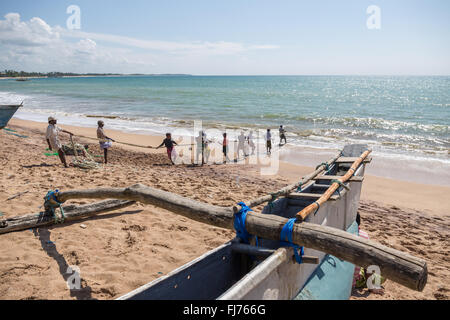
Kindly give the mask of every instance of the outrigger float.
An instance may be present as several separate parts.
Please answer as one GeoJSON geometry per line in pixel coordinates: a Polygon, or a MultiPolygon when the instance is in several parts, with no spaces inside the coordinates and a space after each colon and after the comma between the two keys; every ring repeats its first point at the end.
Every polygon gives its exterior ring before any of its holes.
{"type": "Polygon", "coordinates": [[[197,221],[237,231],[236,238],[194,260],[162,277],[120,297],[119,300],[166,299],[172,300],[185,299],[194,300],[231,299],[348,299],[351,293],[352,282],[355,265],[367,268],[372,265],[378,266],[382,276],[414,290],[422,291],[427,281],[427,263],[423,260],[358,236],[357,212],[366,163],[370,163],[370,150],[364,145],[348,145],[337,155],[298,182],[262,197],[244,202],[232,207],[219,207],[199,202],[179,195],[138,184],[127,188],[111,188],[54,192],[46,197],[46,211],[39,213],[0,221],[0,234],[20,230],[54,224],[57,208],[61,207],[65,221],[71,221],[114,210],[120,209],[138,202],[157,206],[197,221]],[[67,199],[114,199],[81,206],[61,206],[67,199]],[[268,202],[261,213],[249,209],[268,202]]]}

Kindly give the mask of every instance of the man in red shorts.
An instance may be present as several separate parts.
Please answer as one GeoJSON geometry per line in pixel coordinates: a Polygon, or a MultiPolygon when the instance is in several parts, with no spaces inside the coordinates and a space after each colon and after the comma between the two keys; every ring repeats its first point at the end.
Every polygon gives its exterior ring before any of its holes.
{"type": "Polygon", "coordinates": [[[155,149],[158,149],[162,147],[164,144],[167,149],[167,152],[169,159],[170,160],[173,165],[174,163],[172,159],[172,153],[174,150],[174,145],[177,145],[177,143],[171,139],[171,133],[167,133],[166,135],[166,139],[164,139],[162,143],[155,149]]]}

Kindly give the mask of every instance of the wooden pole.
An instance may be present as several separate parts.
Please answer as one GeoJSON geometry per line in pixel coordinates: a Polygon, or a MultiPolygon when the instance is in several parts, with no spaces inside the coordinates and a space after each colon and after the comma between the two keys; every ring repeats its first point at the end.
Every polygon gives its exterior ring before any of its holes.
{"type": "MultiPolygon", "coordinates": [[[[407,287],[414,290],[422,291],[427,281],[427,265],[425,261],[410,255],[338,229],[303,222],[295,224],[293,230],[293,243],[328,253],[362,267],[367,267],[371,265],[376,265],[380,267],[381,275],[407,287]]],[[[194,220],[218,227],[234,230],[234,211],[232,207],[219,207],[203,203],[168,192],[138,184],[127,188],[113,188],[60,192],[58,201],[62,202],[72,199],[88,198],[93,199],[104,199],[111,198],[136,201],[157,206],[194,220]]],[[[288,219],[273,215],[249,212],[246,221],[246,228],[249,233],[265,239],[279,240],[281,231],[288,219]]]]}
{"type": "Polygon", "coordinates": [[[202,149],[202,162],[201,164],[203,167],[204,163],[204,136],[202,131],[202,147],[201,145],[202,149]]]}
{"type": "Polygon", "coordinates": [[[298,212],[296,216],[299,221],[304,221],[308,215],[315,211],[333,195],[335,191],[339,188],[340,184],[344,183],[352,177],[358,167],[371,152],[371,150],[366,150],[352,165],[350,169],[347,171],[345,175],[340,178],[335,179],[341,183],[335,182],[334,181],[327,190],[319,199],[302,210],[302,211],[298,212]]]}
{"type": "MultiPolygon", "coordinates": [[[[73,221],[99,214],[121,209],[134,204],[134,201],[112,200],[108,200],[95,203],[78,206],[71,205],[62,207],[65,213],[65,221],[73,221]]],[[[54,217],[51,215],[47,215],[43,212],[39,213],[27,215],[6,219],[0,220],[0,234],[4,234],[10,232],[51,225],[55,224],[54,217]]]]}
{"type": "MultiPolygon", "coordinates": [[[[250,207],[254,207],[259,205],[273,200],[272,194],[277,196],[287,196],[293,189],[297,189],[300,186],[305,186],[308,182],[312,180],[320,174],[324,172],[327,166],[325,164],[321,164],[316,170],[304,177],[297,183],[292,184],[285,187],[271,194],[266,195],[259,198],[246,201],[246,205],[250,207]]],[[[341,156],[341,152],[332,158],[327,162],[326,162],[329,167],[341,156]]],[[[234,212],[237,212],[241,209],[237,206],[233,207],[234,212]]]]}

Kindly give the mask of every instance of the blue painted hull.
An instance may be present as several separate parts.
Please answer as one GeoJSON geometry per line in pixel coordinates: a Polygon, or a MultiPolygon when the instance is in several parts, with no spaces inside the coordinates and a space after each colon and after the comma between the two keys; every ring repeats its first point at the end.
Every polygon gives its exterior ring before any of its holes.
{"type": "Polygon", "coordinates": [[[0,105],[0,129],[3,129],[7,125],[9,121],[13,116],[17,110],[21,105],[0,105]]]}
{"type": "MultiPolygon", "coordinates": [[[[351,294],[355,265],[340,259],[328,253],[324,258],[319,266],[315,270],[308,280],[298,295],[293,299],[298,300],[348,300],[351,294]]],[[[358,226],[356,220],[346,231],[353,234],[358,234],[358,226]]]]}

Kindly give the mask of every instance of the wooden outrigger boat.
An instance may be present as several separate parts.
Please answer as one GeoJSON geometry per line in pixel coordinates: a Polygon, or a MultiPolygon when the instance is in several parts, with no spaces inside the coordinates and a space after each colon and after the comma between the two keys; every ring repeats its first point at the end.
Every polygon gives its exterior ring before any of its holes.
{"type": "Polygon", "coordinates": [[[333,158],[317,167],[315,171],[305,177],[299,182],[257,199],[250,200],[233,207],[219,207],[199,202],[179,195],[138,184],[125,188],[109,188],[55,192],[45,199],[45,212],[8,219],[0,220],[0,234],[55,223],[55,209],[70,199],[114,199],[81,206],[64,206],[65,220],[70,221],[129,206],[137,201],[166,209],[194,220],[219,227],[237,230],[237,238],[209,252],[164,276],[120,297],[121,300],[134,299],[204,300],[213,299],[349,299],[355,265],[367,268],[372,265],[378,266],[382,276],[414,290],[422,291],[427,281],[427,265],[424,260],[357,236],[359,226],[355,223],[366,163],[371,162],[366,145],[349,145],[333,158]],[[260,213],[247,209],[269,202],[260,213]],[[303,253],[297,247],[304,246],[303,253]],[[247,242],[249,234],[252,240],[247,242]]]}
{"type": "MultiPolygon", "coordinates": [[[[241,238],[236,238],[177,269],[165,276],[155,280],[119,298],[120,299],[178,299],[201,300],[222,299],[227,300],[246,299],[258,300],[267,299],[348,299],[351,294],[354,265],[324,252],[304,247],[304,254],[301,265],[294,260],[293,248],[281,246],[280,241],[258,238],[258,246],[243,244],[241,238]]],[[[332,181],[342,177],[349,170],[351,165],[368,147],[360,145],[354,145],[345,147],[341,157],[326,167],[325,173],[313,179],[310,183],[265,207],[262,213],[275,215],[289,219],[319,199],[330,186],[332,181]]],[[[353,234],[358,234],[358,226],[356,222],[357,211],[365,168],[365,163],[360,164],[347,184],[340,187],[325,204],[321,205],[317,212],[309,216],[303,221],[347,231],[353,234]]]]}
{"type": "Polygon", "coordinates": [[[22,106],[24,104],[19,104],[21,105],[0,105],[0,130],[4,128],[8,123],[18,109],[18,108],[22,106]]]}

